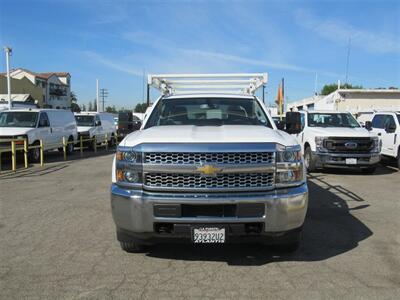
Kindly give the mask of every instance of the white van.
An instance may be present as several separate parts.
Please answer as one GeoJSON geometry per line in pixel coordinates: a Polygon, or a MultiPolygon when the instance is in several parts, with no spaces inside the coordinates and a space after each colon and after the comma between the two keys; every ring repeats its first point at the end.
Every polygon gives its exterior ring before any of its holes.
{"type": "Polygon", "coordinates": [[[388,157],[396,159],[399,170],[400,170],[400,112],[378,112],[373,115],[372,122],[366,126],[371,129],[371,131],[377,134],[380,138],[382,145],[381,154],[388,157]]]}
{"type": "Polygon", "coordinates": [[[83,112],[79,113],[75,113],[75,118],[77,124],[78,136],[82,136],[85,138],[91,138],[96,137],[97,143],[105,142],[107,136],[107,141],[111,147],[112,146],[115,145],[116,139],[116,129],[115,124],[114,115],[109,113],[91,112],[83,112]]]}
{"type": "MultiPolygon", "coordinates": [[[[63,138],[70,142],[75,142],[77,139],[77,128],[73,113],[68,110],[44,109],[15,109],[0,112],[0,139],[20,138],[27,139],[29,145],[39,145],[41,139],[43,142],[44,150],[63,149],[63,138]]],[[[30,160],[37,162],[40,158],[40,148],[30,150],[30,160]]],[[[67,147],[67,154],[73,153],[74,145],[69,143],[67,147]]]]}

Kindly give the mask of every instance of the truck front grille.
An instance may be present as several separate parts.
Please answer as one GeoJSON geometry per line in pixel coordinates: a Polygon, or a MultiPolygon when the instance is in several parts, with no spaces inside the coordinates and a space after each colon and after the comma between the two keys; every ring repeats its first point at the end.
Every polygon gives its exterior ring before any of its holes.
{"type": "Polygon", "coordinates": [[[177,174],[155,173],[145,174],[145,180],[144,185],[149,188],[164,189],[173,189],[204,190],[211,189],[215,190],[222,189],[226,190],[229,189],[234,190],[249,189],[268,189],[273,187],[274,183],[274,177],[273,173],[256,173],[248,174],[244,173],[232,174],[219,174],[212,177],[204,176],[197,174],[177,174]]]}
{"type": "Polygon", "coordinates": [[[330,152],[341,153],[339,152],[354,153],[369,153],[372,149],[374,147],[374,143],[372,139],[368,137],[363,138],[361,137],[352,138],[348,137],[329,137],[324,140],[324,147],[330,152]]]}
{"type": "Polygon", "coordinates": [[[152,164],[195,164],[206,163],[229,164],[251,164],[272,163],[274,160],[274,152],[256,152],[252,153],[246,152],[228,153],[184,153],[167,153],[159,152],[157,153],[145,153],[145,163],[152,164]]]}

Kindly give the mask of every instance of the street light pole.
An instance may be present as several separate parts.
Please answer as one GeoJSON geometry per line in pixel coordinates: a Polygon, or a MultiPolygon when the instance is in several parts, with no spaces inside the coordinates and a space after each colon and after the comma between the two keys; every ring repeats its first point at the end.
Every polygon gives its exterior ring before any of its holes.
{"type": "Polygon", "coordinates": [[[12,48],[8,47],[4,47],[4,49],[6,56],[6,61],[7,77],[7,81],[8,99],[8,105],[10,111],[12,109],[11,92],[11,86],[10,71],[9,56],[10,56],[12,52],[12,48]]]}

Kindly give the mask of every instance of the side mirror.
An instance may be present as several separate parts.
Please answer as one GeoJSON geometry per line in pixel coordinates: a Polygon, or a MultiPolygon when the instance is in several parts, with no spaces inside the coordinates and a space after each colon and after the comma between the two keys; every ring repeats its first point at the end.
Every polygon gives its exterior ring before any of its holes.
{"type": "Polygon", "coordinates": [[[366,121],[365,124],[365,129],[370,130],[368,131],[372,130],[372,122],[370,121],[366,121]]]}
{"type": "Polygon", "coordinates": [[[285,122],[280,120],[278,121],[276,121],[276,125],[279,130],[285,130],[285,122]]]}
{"type": "Polygon", "coordinates": [[[101,121],[100,120],[96,120],[95,122],[95,126],[101,126],[101,121]]]}
{"type": "Polygon", "coordinates": [[[301,132],[302,131],[301,124],[301,114],[298,112],[287,112],[286,115],[286,132],[290,134],[297,134],[301,132]]]}
{"type": "Polygon", "coordinates": [[[388,125],[386,129],[385,127],[385,131],[388,133],[394,133],[396,130],[396,125],[394,124],[390,124],[389,127],[388,125]]]}

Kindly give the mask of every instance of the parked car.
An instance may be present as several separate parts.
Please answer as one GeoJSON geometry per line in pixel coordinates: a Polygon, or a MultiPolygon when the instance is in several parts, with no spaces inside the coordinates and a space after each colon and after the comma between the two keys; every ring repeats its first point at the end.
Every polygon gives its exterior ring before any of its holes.
{"type": "Polygon", "coordinates": [[[141,121],[138,117],[134,116],[133,116],[131,112],[120,112],[118,115],[118,128],[117,132],[119,137],[123,138],[124,137],[130,133],[140,129],[141,125],[141,121]]]}
{"type": "MultiPolygon", "coordinates": [[[[39,145],[41,139],[43,142],[44,150],[63,149],[63,136],[68,142],[75,142],[77,139],[77,128],[74,116],[72,112],[68,110],[46,109],[14,109],[0,112],[0,139],[5,139],[16,138],[27,139],[29,145],[39,145]]],[[[40,148],[30,149],[30,160],[37,162],[40,160],[40,148]]],[[[66,149],[68,154],[72,153],[74,149],[74,145],[69,143],[66,149]]]]}
{"type": "Polygon", "coordinates": [[[351,113],[346,112],[328,111],[302,111],[298,112],[288,112],[286,115],[286,130],[293,135],[301,146],[304,157],[306,167],[309,172],[313,172],[318,168],[330,167],[343,168],[355,167],[360,169],[366,173],[373,173],[380,159],[380,149],[379,140],[376,134],[371,133],[360,125],[351,113]]]}
{"type": "MultiPolygon", "coordinates": [[[[117,237],[123,250],[130,252],[140,251],[142,245],[163,242],[191,242],[195,244],[225,243],[239,241],[273,244],[287,251],[295,251],[299,245],[308,202],[308,191],[300,146],[291,135],[278,130],[263,104],[254,94],[255,89],[266,82],[266,76],[255,74],[240,74],[228,76],[228,83],[234,82],[240,76],[249,76],[248,82],[255,82],[241,94],[231,94],[223,91],[207,94],[201,91],[182,94],[168,93],[177,90],[173,87],[165,89],[156,83],[167,82],[161,75],[154,75],[154,86],[163,91],[163,95],[154,103],[141,129],[130,134],[119,144],[112,169],[111,205],[113,218],[116,225],[117,237]]],[[[221,76],[207,75],[207,83],[214,80],[221,84],[221,76]]],[[[168,78],[168,85],[173,83],[171,74],[168,78]]],[[[196,78],[197,74],[187,78],[196,78]]],[[[183,75],[177,75],[181,80],[183,75]]]]}
{"type": "MultiPolygon", "coordinates": [[[[114,123],[114,116],[108,113],[92,112],[82,112],[80,113],[75,113],[75,117],[78,128],[78,135],[84,138],[91,138],[96,137],[97,143],[101,143],[107,141],[111,147],[116,144],[116,129],[114,123]]],[[[90,142],[89,145],[93,145],[90,142]]]]}
{"type": "Polygon", "coordinates": [[[382,145],[381,154],[388,157],[396,159],[399,170],[400,168],[400,112],[378,112],[373,115],[372,122],[366,124],[366,127],[371,129],[371,131],[379,136],[381,140],[382,145]]]}

